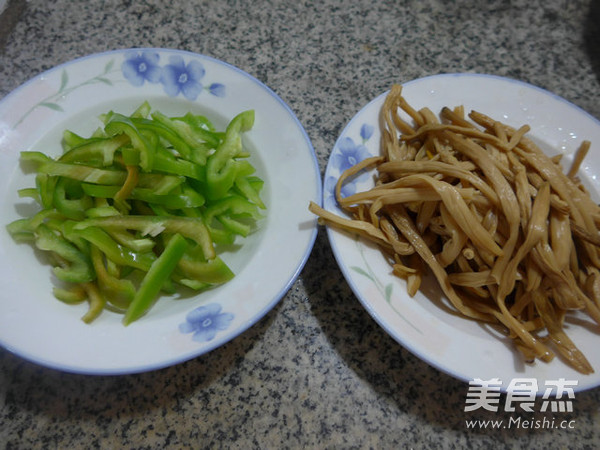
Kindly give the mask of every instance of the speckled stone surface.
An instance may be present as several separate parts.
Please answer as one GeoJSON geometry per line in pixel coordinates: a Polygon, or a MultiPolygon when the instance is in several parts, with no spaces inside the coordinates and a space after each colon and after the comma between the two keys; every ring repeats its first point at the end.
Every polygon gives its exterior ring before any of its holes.
{"type": "MultiPolygon", "coordinates": [[[[430,367],[393,341],[369,316],[352,293],[336,265],[324,232],[320,231],[313,251],[301,275],[281,302],[254,327],[221,348],[183,364],[149,373],[116,377],[75,375],[42,368],[0,349],[0,448],[520,448],[599,448],[600,388],[578,394],[570,420],[575,420],[574,430],[466,428],[465,419],[508,419],[521,416],[507,413],[464,413],[467,385],[430,367]]],[[[40,72],[77,57],[108,50],[131,47],[170,47],[202,53],[235,65],[267,84],[289,104],[310,136],[322,171],[338,134],[353,115],[370,100],[396,83],[443,72],[481,72],[516,78],[549,89],[600,118],[600,3],[596,1],[531,0],[451,1],[418,0],[401,2],[365,0],[283,1],[254,1],[70,0],[11,2],[0,18],[0,98],[40,72]]],[[[523,419],[542,418],[539,414],[522,414],[523,419]]]]}

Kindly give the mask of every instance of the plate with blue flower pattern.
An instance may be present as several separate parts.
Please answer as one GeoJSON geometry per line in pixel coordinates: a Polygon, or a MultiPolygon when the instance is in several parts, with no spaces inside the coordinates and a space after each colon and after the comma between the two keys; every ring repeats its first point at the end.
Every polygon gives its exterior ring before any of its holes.
{"type": "MultiPolygon", "coordinates": [[[[376,247],[347,233],[328,228],[328,236],[337,261],[352,290],[369,313],[384,330],[398,342],[426,362],[442,371],[462,380],[494,380],[500,390],[506,390],[514,379],[525,379],[535,384],[535,392],[544,393],[544,383],[562,378],[575,382],[577,391],[600,385],[600,353],[596,351],[599,337],[598,327],[585,316],[576,317],[565,325],[568,333],[596,370],[593,375],[581,375],[556,357],[551,363],[537,362],[531,365],[524,364],[509,340],[498,331],[450,313],[444,306],[442,294],[433,278],[426,279],[418,293],[412,298],[407,295],[404,281],[392,275],[389,262],[376,247]]],[[[587,139],[593,143],[600,143],[600,122],[584,111],[552,93],[516,80],[480,74],[448,74],[432,76],[403,83],[403,95],[415,109],[427,107],[437,114],[444,107],[464,106],[466,112],[476,110],[515,127],[527,124],[532,128],[528,135],[549,155],[563,154],[564,167],[568,167],[574,153],[582,140],[587,139]]],[[[334,197],[335,183],[345,169],[368,157],[379,155],[380,134],[378,116],[387,92],[374,99],[356,114],[340,135],[332,151],[325,173],[323,199],[324,208],[337,214],[342,214],[334,197]]],[[[600,155],[590,151],[579,173],[596,199],[600,190],[600,155]]],[[[341,195],[346,196],[369,189],[373,184],[372,173],[365,173],[344,184],[341,195]]]]}
{"type": "Polygon", "coordinates": [[[148,371],[182,362],[212,350],[231,340],[260,320],[286,293],[306,262],[316,236],[316,219],[305,208],[310,201],[320,202],[322,185],[314,149],[305,131],[290,108],[267,86],[238,68],[213,58],[185,51],[158,49],[127,49],[91,55],[58,66],[37,76],[0,100],[0,274],[0,346],[28,360],[60,370],[88,374],[121,374],[148,371]],[[24,175],[19,164],[19,151],[40,150],[52,155],[60,154],[62,133],[66,128],[86,137],[99,126],[98,116],[110,110],[130,114],[145,101],[166,115],[181,115],[189,111],[207,116],[220,130],[240,111],[255,110],[255,124],[243,139],[252,153],[250,160],[265,183],[262,194],[267,210],[256,231],[233,249],[220,254],[236,275],[230,282],[190,298],[162,297],[148,314],[127,327],[121,324],[122,315],[106,310],[89,326],[80,320],[88,306],[63,304],[53,297],[50,267],[41,262],[30,246],[16,244],[6,230],[6,224],[27,214],[29,205],[18,197],[17,190],[34,185],[33,175],[24,175]]]}

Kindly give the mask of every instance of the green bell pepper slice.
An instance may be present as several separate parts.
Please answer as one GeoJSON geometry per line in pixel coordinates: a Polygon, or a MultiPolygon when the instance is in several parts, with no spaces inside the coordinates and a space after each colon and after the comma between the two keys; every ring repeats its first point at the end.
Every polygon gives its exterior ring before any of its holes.
{"type": "Polygon", "coordinates": [[[57,159],[63,163],[84,163],[100,166],[109,166],[113,164],[115,152],[129,141],[129,136],[125,134],[121,134],[106,138],[91,138],[77,146],[73,147],[57,159]]]}
{"type": "Polygon", "coordinates": [[[145,271],[148,270],[156,258],[156,255],[150,251],[148,252],[136,252],[118,243],[105,231],[98,227],[89,226],[82,229],[79,225],[84,222],[79,222],[73,228],[73,234],[85,240],[99,248],[106,256],[109,259],[119,265],[126,266],[145,271]]]}
{"type": "MultiPolygon", "coordinates": [[[[173,193],[162,195],[157,194],[150,189],[138,188],[134,188],[129,194],[128,199],[138,200],[153,204],[161,205],[174,210],[201,206],[205,203],[205,199],[197,192],[191,189],[183,189],[181,193],[173,193]]],[[[108,186],[83,183],[82,186],[84,192],[90,196],[102,198],[114,198],[121,188],[118,186],[108,186]]]]}
{"type": "MultiPolygon", "coordinates": [[[[158,144],[154,158],[154,166],[153,171],[182,176],[197,180],[205,180],[205,171],[204,166],[198,164],[193,161],[176,157],[167,149],[158,144]]],[[[124,147],[121,151],[123,159],[123,163],[127,165],[139,165],[139,152],[131,147],[124,147]]]]}
{"type": "Polygon", "coordinates": [[[263,184],[262,180],[257,177],[251,177],[245,176],[236,178],[234,183],[236,188],[238,192],[242,195],[248,200],[256,205],[261,209],[266,209],[266,207],[260,196],[260,192],[262,188],[263,184]]]}
{"type": "Polygon", "coordinates": [[[53,159],[41,152],[35,151],[20,151],[20,158],[21,162],[37,164],[41,164],[53,161],[53,159]]]}
{"type": "Polygon", "coordinates": [[[177,135],[191,148],[198,147],[199,144],[207,144],[207,148],[214,148],[219,145],[220,141],[219,136],[215,133],[205,128],[197,126],[194,126],[188,122],[177,118],[170,118],[163,114],[155,110],[151,115],[152,118],[159,123],[168,128],[177,135]]]}
{"type": "Polygon", "coordinates": [[[94,283],[83,283],[82,285],[86,292],[88,299],[89,303],[89,307],[87,313],[81,319],[86,323],[91,323],[94,319],[98,317],[103,310],[105,306],[106,302],[106,298],[101,294],[96,284],[94,283]]]}
{"type": "Polygon", "coordinates": [[[145,101],[132,113],[131,118],[147,118],[149,115],[151,111],[151,106],[148,101],[145,101]]]}
{"type": "Polygon", "coordinates": [[[56,176],[69,178],[89,183],[102,184],[119,185],[123,183],[127,176],[127,172],[122,170],[108,169],[102,169],[91,166],[80,164],[74,164],[52,161],[41,165],[38,170],[38,174],[44,174],[50,176],[56,176]]]}
{"type": "MultiPolygon", "coordinates": [[[[67,164],[53,161],[42,164],[39,168],[39,176],[55,177],[57,176],[69,178],[83,182],[101,185],[110,185],[120,188],[127,179],[128,175],[127,171],[115,169],[102,169],[91,166],[76,164],[67,164]]],[[[140,173],[138,176],[137,186],[144,188],[152,188],[153,191],[159,194],[165,194],[175,187],[180,185],[185,182],[185,177],[177,175],[168,175],[152,173],[140,173]]],[[[38,188],[40,191],[40,197],[44,200],[44,194],[41,190],[50,191],[54,189],[55,180],[47,180],[41,179],[38,188]],[[44,181],[45,185],[41,184],[44,181]]]]}
{"type": "Polygon", "coordinates": [[[174,234],[179,234],[192,240],[199,246],[205,259],[214,259],[216,255],[212,240],[209,232],[204,222],[201,218],[170,216],[141,216],[127,215],[125,216],[117,216],[88,219],[79,222],[74,228],[78,230],[84,231],[90,228],[102,229],[124,229],[140,231],[144,235],[155,236],[163,232],[174,234]]]}
{"type": "Polygon", "coordinates": [[[159,147],[155,156],[155,170],[161,172],[180,175],[197,180],[201,181],[205,180],[205,167],[193,161],[180,158],[177,158],[165,149],[159,147]]]}
{"type": "Polygon", "coordinates": [[[113,113],[105,127],[105,131],[108,135],[113,136],[124,134],[128,136],[131,141],[132,146],[140,152],[140,166],[144,172],[150,172],[153,167],[155,149],[141,131],[136,126],[130,118],[118,113],[113,113]]]}
{"type": "Polygon", "coordinates": [[[37,189],[39,193],[40,203],[43,209],[49,209],[53,208],[54,194],[54,189],[58,178],[44,173],[38,173],[35,180],[37,189]]]}
{"type": "Polygon", "coordinates": [[[242,144],[241,133],[251,129],[254,122],[254,110],[249,110],[239,114],[231,121],[226,130],[224,140],[207,160],[206,169],[207,190],[209,198],[216,199],[223,197],[234,184],[236,177],[241,173],[247,174],[249,164],[244,164],[234,159],[239,156],[243,149],[242,144]]]}
{"type": "Polygon", "coordinates": [[[67,218],[75,220],[83,220],[86,216],[85,211],[92,207],[94,203],[92,198],[84,194],[80,183],[74,180],[68,178],[60,177],[57,182],[54,190],[53,203],[54,207],[67,218]]]}
{"type": "Polygon", "coordinates": [[[166,141],[184,158],[189,159],[192,153],[190,145],[183,139],[171,128],[160,122],[148,119],[131,118],[132,122],[139,130],[152,133],[166,141]]]}
{"type": "Polygon", "coordinates": [[[169,279],[188,246],[187,242],[184,237],[179,234],[175,234],[169,240],[164,250],[154,262],[145,275],[132,301],[127,310],[123,319],[123,324],[128,325],[145,314],[155,301],[162,288],[169,279]]]}
{"type": "Polygon", "coordinates": [[[62,144],[63,152],[64,153],[68,152],[71,149],[86,143],[90,139],[81,136],[77,134],[70,130],[63,131],[63,136],[61,144],[62,144]]]}
{"type": "Polygon", "coordinates": [[[200,261],[184,255],[178,263],[178,267],[186,278],[191,279],[211,285],[224,283],[230,280],[234,277],[234,274],[219,256],[207,261],[200,261]]]}
{"type": "Polygon", "coordinates": [[[155,243],[152,239],[148,238],[140,238],[125,230],[121,229],[106,229],[107,233],[118,243],[136,252],[142,253],[149,252],[155,247],[155,243]]]}
{"type": "Polygon", "coordinates": [[[209,171],[219,172],[223,167],[227,161],[237,156],[242,150],[241,133],[250,130],[254,123],[255,115],[253,110],[249,110],[241,113],[234,117],[229,124],[226,130],[223,142],[217,147],[215,152],[211,155],[207,163],[209,171]]]}
{"type": "Polygon", "coordinates": [[[76,304],[81,303],[86,300],[87,294],[85,290],[81,284],[76,284],[66,288],[62,288],[54,287],[53,290],[54,297],[67,304],[76,304]]]}
{"type": "Polygon", "coordinates": [[[120,279],[110,274],[107,270],[104,261],[104,256],[100,250],[95,246],[91,246],[90,256],[97,276],[97,282],[99,290],[111,304],[119,308],[125,310],[134,298],[136,290],[134,285],[129,279],[120,279]]]}
{"type": "Polygon", "coordinates": [[[61,259],[65,261],[64,267],[59,266],[53,267],[53,272],[57,278],[63,281],[74,283],[83,283],[91,281],[96,277],[89,257],[60,235],[54,232],[44,224],[40,224],[35,231],[35,245],[41,250],[51,252],[55,254],[61,259]]]}

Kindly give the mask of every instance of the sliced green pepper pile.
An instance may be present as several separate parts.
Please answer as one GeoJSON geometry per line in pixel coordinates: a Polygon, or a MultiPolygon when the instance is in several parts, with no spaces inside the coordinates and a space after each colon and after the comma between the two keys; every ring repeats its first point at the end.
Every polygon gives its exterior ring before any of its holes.
{"type": "Polygon", "coordinates": [[[31,243],[48,254],[58,284],[53,291],[57,298],[68,303],[89,302],[89,309],[82,319],[89,324],[106,308],[124,313],[123,323],[127,325],[147,312],[162,292],[172,294],[179,285],[198,291],[229,281],[235,275],[214,251],[217,244],[232,244],[238,236],[246,237],[255,227],[265,206],[260,197],[263,181],[254,175],[255,169],[247,160],[249,154],[242,144],[242,133],[251,129],[254,122],[254,111],[244,111],[232,119],[224,132],[218,131],[206,117],[189,113],[180,117],[167,117],[145,102],[130,117],[112,111],[100,117],[103,125],[87,139],[67,130],[63,135],[63,154],[55,159],[36,151],[21,152],[21,162],[36,169],[36,187],[19,190],[19,196],[33,198],[42,208],[34,216],[13,221],[6,227],[16,241],[31,243]]]}

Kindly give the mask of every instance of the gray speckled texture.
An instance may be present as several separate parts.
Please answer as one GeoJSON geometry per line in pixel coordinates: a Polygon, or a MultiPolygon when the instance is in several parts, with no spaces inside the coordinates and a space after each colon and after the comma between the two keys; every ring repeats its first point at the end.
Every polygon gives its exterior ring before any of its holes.
{"type": "MultiPolygon", "coordinates": [[[[254,327],[221,348],[183,364],[150,373],[115,377],[89,377],[47,370],[0,350],[0,447],[11,448],[313,448],[599,448],[600,389],[577,394],[573,430],[466,430],[465,418],[510,418],[508,414],[463,413],[467,386],[425,364],[396,343],[370,318],[348,287],[335,262],[322,229],[304,271],[281,302],[254,327]]],[[[257,77],[281,96],[293,109],[312,140],[322,171],[338,134],[353,115],[370,100],[396,83],[442,72],[482,72],[517,78],[552,91],[600,118],[600,3],[596,1],[531,0],[449,1],[420,0],[403,2],[362,0],[220,2],[144,0],[69,0],[12,2],[0,19],[0,98],[43,70],[87,54],[127,47],[164,47],[188,50],[219,58],[257,77]]]]}

